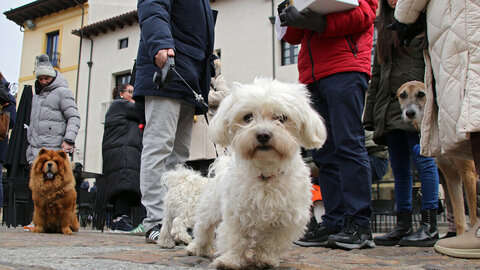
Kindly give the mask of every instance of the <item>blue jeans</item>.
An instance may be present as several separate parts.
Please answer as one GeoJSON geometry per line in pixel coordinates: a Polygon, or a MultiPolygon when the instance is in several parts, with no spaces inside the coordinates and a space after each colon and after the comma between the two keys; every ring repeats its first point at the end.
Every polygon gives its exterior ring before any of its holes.
{"type": "Polygon", "coordinates": [[[326,213],[322,218],[325,227],[334,230],[342,230],[344,218],[352,217],[357,224],[363,227],[369,227],[371,211],[371,175],[369,158],[365,146],[365,135],[362,123],[362,116],[367,85],[367,79],[363,73],[353,72],[333,74],[307,86],[311,93],[314,107],[324,119],[327,127],[328,137],[323,147],[312,152],[312,157],[319,170],[319,180],[326,213]]]}
{"type": "Polygon", "coordinates": [[[412,189],[413,181],[411,164],[413,163],[418,173],[421,182],[422,204],[422,210],[432,210],[438,208],[438,198],[439,178],[437,168],[434,159],[430,157],[426,157],[415,153],[412,149],[416,144],[419,144],[419,133],[400,130],[395,130],[388,133],[386,137],[390,158],[391,166],[395,181],[396,211],[412,211],[412,189]]]}

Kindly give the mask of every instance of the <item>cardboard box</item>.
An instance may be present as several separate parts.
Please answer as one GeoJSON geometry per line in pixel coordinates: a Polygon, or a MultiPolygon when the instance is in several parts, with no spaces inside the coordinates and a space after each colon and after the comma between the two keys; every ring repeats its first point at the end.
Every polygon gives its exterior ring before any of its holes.
{"type": "Polygon", "coordinates": [[[307,7],[312,10],[323,15],[336,12],[346,11],[358,7],[358,0],[290,0],[291,4],[292,4],[300,11],[307,7]]]}

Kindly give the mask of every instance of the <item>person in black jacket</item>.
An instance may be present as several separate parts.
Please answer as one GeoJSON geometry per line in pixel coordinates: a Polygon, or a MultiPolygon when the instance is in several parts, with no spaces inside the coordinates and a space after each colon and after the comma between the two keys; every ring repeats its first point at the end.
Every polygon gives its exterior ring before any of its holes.
{"type": "Polygon", "coordinates": [[[134,99],[144,103],[144,110],[145,122],[141,163],[140,185],[142,196],[142,203],[147,211],[147,216],[142,222],[147,232],[145,242],[150,243],[156,243],[159,234],[164,213],[163,199],[166,194],[160,182],[163,173],[173,168],[178,164],[183,163],[188,159],[192,128],[194,115],[206,113],[208,108],[196,100],[196,96],[201,96],[207,105],[211,73],[210,58],[213,54],[214,32],[214,16],[208,0],[184,0],[180,1],[166,0],[138,0],[138,14],[141,33],[136,63],[134,99]],[[154,73],[161,71],[169,57],[174,57],[175,65],[175,71],[180,74],[184,81],[175,73],[168,84],[159,88],[152,80],[154,73]]]}
{"type": "MultiPolygon", "coordinates": [[[[8,90],[9,83],[4,77],[0,71],[0,105],[4,106],[4,109],[9,113],[10,121],[9,125],[9,129],[12,129],[15,123],[16,117],[16,98],[12,96],[8,90]]],[[[6,155],[8,143],[8,137],[4,140],[0,142],[0,210],[3,204],[3,195],[2,174],[3,165],[6,160],[6,155]]]]}
{"type": "Polygon", "coordinates": [[[105,117],[104,132],[102,145],[103,163],[103,172],[106,176],[107,184],[108,188],[106,196],[108,201],[114,206],[114,212],[111,227],[111,232],[129,233],[132,229],[132,222],[129,216],[131,206],[136,206],[140,205],[140,163],[142,147],[142,133],[138,126],[140,121],[135,108],[134,100],[132,99],[133,87],[127,84],[123,84],[114,88],[112,95],[114,100],[108,110],[105,117]]]}

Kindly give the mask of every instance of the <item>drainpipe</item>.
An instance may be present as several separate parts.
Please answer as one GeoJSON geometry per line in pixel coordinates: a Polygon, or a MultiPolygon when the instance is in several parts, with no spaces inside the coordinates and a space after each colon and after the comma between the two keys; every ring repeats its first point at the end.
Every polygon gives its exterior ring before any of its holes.
{"type": "Polygon", "coordinates": [[[80,39],[78,56],[77,73],[76,78],[75,97],[75,102],[77,102],[78,98],[78,97],[79,78],[81,59],[82,43],[83,39],[83,35],[84,17],[85,11],[83,5],[81,4],[76,0],[73,1],[82,9],[81,25],[80,30],[80,39]]]}
{"type": "Polygon", "coordinates": [[[272,69],[273,79],[277,78],[276,77],[276,63],[275,58],[276,60],[275,45],[276,44],[275,37],[275,7],[274,0],[271,0],[271,15],[269,18],[270,21],[272,25],[272,69]]]}
{"type": "Polygon", "coordinates": [[[86,147],[87,143],[88,125],[89,105],[89,100],[91,84],[91,73],[93,62],[92,63],[93,48],[94,42],[90,37],[86,37],[91,41],[90,55],[89,60],[87,63],[89,69],[88,74],[87,95],[86,102],[86,106],[85,127],[84,143],[83,156],[83,161],[84,169],[86,166],[86,162],[85,164],[86,158],[86,147]]]}

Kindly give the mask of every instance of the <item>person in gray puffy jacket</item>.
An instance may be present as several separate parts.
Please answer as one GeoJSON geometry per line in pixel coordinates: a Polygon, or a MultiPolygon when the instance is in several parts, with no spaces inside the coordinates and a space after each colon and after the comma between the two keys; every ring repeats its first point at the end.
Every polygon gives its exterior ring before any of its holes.
{"type": "Polygon", "coordinates": [[[37,79],[35,82],[35,94],[32,101],[32,106],[30,120],[30,124],[28,128],[27,137],[29,144],[26,155],[29,164],[33,163],[40,149],[44,148],[55,150],[63,150],[67,152],[73,152],[75,141],[80,125],[80,116],[74,98],[72,91],[68,89],[68,83],[64,77],[57,71],[52,66],[47,55],[43,54],[36,57],[35,74],[37,79]]]}

